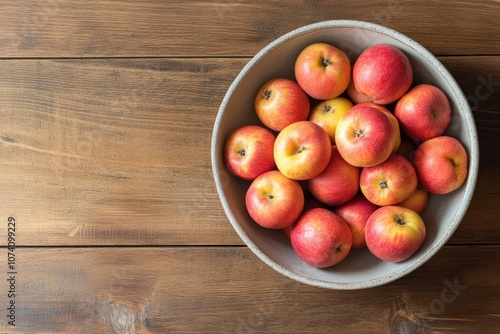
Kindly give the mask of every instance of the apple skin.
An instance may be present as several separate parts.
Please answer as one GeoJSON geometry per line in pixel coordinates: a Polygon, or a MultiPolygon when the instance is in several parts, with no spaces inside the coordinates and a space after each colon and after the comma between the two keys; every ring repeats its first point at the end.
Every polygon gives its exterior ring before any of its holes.
{"type": "Polygon", "coordinates": [[[410,209],[420,214],[426,207],[428,203],[428,193],[426,190],[419,186],[418,185],[415,191],[408,199],[403,202],[397,205],[402,206],[410,209]]]}
{"type": "Polygon", "coordinates": [[[353,166],[362,167],[368,167],[378,165],[387,159],[393,151],[396,134],[393,125],[388,117],[381,111],[372,107],[360,105],[356,105],[349,110],[339,122],[336,129],[335,142],[339,152],[344,159],[353,166]]]}
{"type": "Polygon", "coordinates": [[[257,177],[251,184],[246,192],[245,201],[248,212],[253,220],[258,224],[263,227],[271,229],[282,229],[293,224],[303,211],[304,203],[304,195],[302,189],[297,181],[292,180],[282,175],[279,171],[274,170],[265,173],[257,177]]]}
{"type": "Polygon", "coordinates": [[[330,161],[331,153],[331,145],[329,135],[318,125],[309,121],[300,121],[292,124],[283,129],[277,136],[273,150],[274,154],[274,159],[279,170],[287,177],[296,180],[306,180],[314,177],[320,174],[326,167],[330,161]]]}
{"type": "Polygon", "coordinates": [[[334,265],[342,261],[347,256],[351,249],[352,245],[352,234],[346,222],[339,216],[329,210],[321,208],[314,208],[303,213],[296,222],[291,231],[291,239],[292,247],[300,258],[308,264],[318,268],[326,268],[334,265]]]}
{"type": "Polygon", "coordinates": [[[412,139],[418,141],[423,141],[441,135],[447,127],[451,118],[451,107],[448,99],[442,90],[432,85],[426,84],[421,84],[412,88],[402,97],[397,102],[395,108],[394,113],[405,133],[412,139]]]}
{"type": "Polygon", "coordinates": [[[360,192],[353,199],[333,209],[334,214],[335,213],[345,220],[351,231],[353,237],[352,248],[357,249],[366,248],[365,233],[365,229],[366,223],[373,212],[374,212],[380,207],[368,201],[360,192]]]}
{"type": "Polygon", "coordinates": [[[358,104],[362,103],[369,102],[372,100],[367,96],[358,92],[355,87],[354,84],[354,80],[353,82],[352,78],[346,90],[346,93],[349,98],[354,104],[358,104]]]}
{"type": "Polygon", "coordinates": [[[319,100],[326,100],[334,98],[342,94],[346,89],[350,81],[351,75],[351,64],[346,54],[341,50],[332,45],[325,43],[313,43],[302,50],[295,62],[294,69],[295,77],[298,83],[307,94],[313,98],[319,100]]]}
{"type": "Polygon", "coordinates": [[[409,160],[398,154],[392,154],[389,158],[382,163],[372,167],[363,168],[360,175],[360,188],[365,197],[371,202],[380,206],[392,205],[400,203],[408,199],[414,193],[418,183],[417,174],[415,169],[409,160]]]}
{"type": "Polygon", "coordinates": [[[360,105],[373,107],[374,108],[381,110],[390,120],[394,128],[395,133],[394,146],[392,153],[394,153],[398,150],[401,143],[401,138],[399,122],[398,121],[394,114],[389,111],[386,107],[372,102],[363,102],[365,103],[360,103],[360,105]]]}
{"type": "Polygon", "coordinates": [[[280,131],[286,126],[295,122],[306,120],[308,117],[310,109],[310,103],[309,98],[299,85],[295,81],[284,78],[275,78],[265,83],[259,90],[255,97],[254,106],[258,117],[263,124],[269,128],[276,131],[280,131]]]}
{"type": "Polygon", "coordinates": [[[275,140],[275,136],[268,130],[260,126],[254,125],[248,125],[239,128],[233,131],[226,140],[224,151],[224,157],[225,165],[231,173],[244,180],[253,180],[260,175],[275,168],[274,156],[273,152],[275,140]]]}
{"type": "Polygon", "coordinates": [[[345,161],[339,153],[335,145],[331,147],[331,157],[329,162],[325,169],[317,176],[308,180],[307,183],[307,188],[314,198],[320,202],[327,205],[332,206],[343,204],[353,198],[357,193],[359,189],[359,184],[360,168],[353,166],[345,161]]]}
{"type": "Polygon", "coordinates": [[[329,100],[322,101],[315,106],[310,112],[308,120],[319,125],[321,127],[327,132],[330,138],[332,144],[335,144],[335,133],[338,122],[353,105],[350,101],[345,98],[341,97],[337,97],[329,100]]]}
{"type": "Polygon", "coordinates": [[[436,194],[444,194],[449,193],[461,187],[467,178],[468,170],[468,156],[466,151],[460,141],[455,138],[448,136],[438,136],[425,141],[418,146],[413,157],[413,161],[421,186],[429,192],[436,194]]]}
{"type": "Polygon", "coordinates": [[[413,80],[413,71],[411,63],[405,54],[400,50],[393,46],[384,44],[378,44],[370,47],[362,52],[354,64],[353,69],[352,76],[355,88],[359,93],[369,97],[371,102],[384,105],[394,102],[404,95],[410,87],[413,80]]]}
{"type": "MultiPolygon", "coordinates": [[[[305,200],[303,211],[304,212],[314,208],[327,208],[326,206],[315,199],[314,198],[310,198],[305,200]]],[[[294,225],[294,224],[291,225],[284,228],[283,227],[283,232],[288,239],[292,238],[291,237],[291,231],[294,225]]]]}
{"type": "Polygon", "coordinates": [[[369,218],[365,227],[365,237],[367,246],[371,253],[382,260],[392,262],[401,262],[411,257],[420,248],[424,241],[426,236],[426,229],[423,221],[419,214],[412,210],[399,206],[385,206],[376,210],[369,218]]]}

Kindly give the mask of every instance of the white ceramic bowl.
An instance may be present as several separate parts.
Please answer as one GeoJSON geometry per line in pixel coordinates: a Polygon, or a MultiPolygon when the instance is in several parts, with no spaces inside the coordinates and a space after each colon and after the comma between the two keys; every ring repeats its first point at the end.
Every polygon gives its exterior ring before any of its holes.
{"type": "Polygon", "coordinates": [[[316,23],[297,29],[275,40],[253,57],[234,80],[222,102],[214,125],[211,153],[213,172],[220,200],[230,222],[245,244],[264,262],[282,274],[297,281],[315,286],[334,289],[359,289],[377,286],[393,281],[413,271],[432,257],[449,239],[460,223],[472,198],[477,176],[479,152],[476,128],[470,107],[459,86],[443,65],[424,47],[400,33],[382,26],[360,21],[339,20],[316,23]],[[460,140],[467,150],[469,157],[469,173],[465,184],[459,189],[447,195],[430,196],[428,206],[422,214],[427,230],[426,240],[417,253],[409,259],[400,263],[391,263],[378,260],[366,250],[353,250],[343,262],[327,269],[318,269],[304,263],[294,252],[289,241],[281,231],[269,230],[260,227],[248,216],[244,198],[249,182],[239,180],[228,173],[223,163],[223,149],[225,140],[230,132],[245,124],[260,124],[253,107],[254,98],[260,86],[271,78],[284,77],[293,79],[294,61],[302,49],[313,42],[325,42],[339,47],[353,60],[365,49],[371,45],[383,43],[393,45],[400,49],[409,57],[414,69],[414,83],[429,83],[440,87],[447,95],[452,106],[452,118],[446,133],[460,140]]]}

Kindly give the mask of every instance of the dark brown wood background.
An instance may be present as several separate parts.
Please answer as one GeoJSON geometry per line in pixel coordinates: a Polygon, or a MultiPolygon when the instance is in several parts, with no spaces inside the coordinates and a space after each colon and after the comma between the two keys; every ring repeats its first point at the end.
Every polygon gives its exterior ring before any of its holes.
{"type": "Polygon", "coordinates": [[[24,0],[1,3],[0,18],[0,258],[0,333],[271,333],[498,333],[500,329],[500,44],[500,1],[298,1],[142,1],[24,0]],[[359,291],[330,291],[293,282],[266,266],[244,246],[225,216],[216,193],[210,163],[210,142],[214,120],[225,91],[249,59],[272,40],[300,26],[330,19],[356,19],[382,24],[408,35],[434,53],[453,74],[472,105],[481,147],[480,171],[474,198],[462,223],[447,245],[429,262],[406,277],[381,287],[359,291]],[[16,217],[16,328],[7,324],[7,218],[16,217]]]}

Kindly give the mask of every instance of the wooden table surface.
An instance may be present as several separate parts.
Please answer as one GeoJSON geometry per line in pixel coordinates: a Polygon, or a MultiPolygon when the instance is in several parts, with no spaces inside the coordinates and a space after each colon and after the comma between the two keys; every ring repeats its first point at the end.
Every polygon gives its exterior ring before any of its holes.
{"type": "Polygon", "coordinates": [[[154,1],[19,0],[2,2],[0,16],[0,257],[0,333],[232,333],[500,333],[500,24],[500,2],[491,0],[461,1],[309,1],[154,1]],[[353,19],[375,22],[402,32],[432,51],[453,74],[470,102],[479,133],[481,156],[476,192],[465,218],[445,247],[422,267],[402,279],[380,287],[358,291],[338,291],[316,288],[292,281],[263,264],[240,240],[223,212],[215,189],[210,160],[210,142],[214,120],[226,90],[249,59],[274,39],[300,26],[330,19],[353,19]],[[9,243],[8,228],[15,220],[15,231],[9,243]]]}

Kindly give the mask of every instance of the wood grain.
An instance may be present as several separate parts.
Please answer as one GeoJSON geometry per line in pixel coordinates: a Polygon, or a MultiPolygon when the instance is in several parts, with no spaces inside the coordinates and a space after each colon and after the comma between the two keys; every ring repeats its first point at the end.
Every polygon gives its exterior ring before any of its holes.
{"type": "MultiPolygon", "coordinates": [[[[242,244],[225,216],[216,193],[210,163],[210,144],[212,128],[218,108],[227,88],[248,59],[172,59],[54,60],[13,60],[0,62],[0,122],[0,199],[6,214],[14,214],[20,222],[19,245],[211,245],[242,244]]],[[[499,168],[500,160],[486,150],[482,155],[477,191],[467,215],[450,243],[494,243],[500,241],[500,231],[496,227],[500,211],[496,194],[500,188],[499,168]]],[[[498,68],[500,61],[499,57],[441,57],[443,61],[455,76],[467,95],[473,96],[480,76],[487,78],[490,72],[484,69],[498,68]]],[[[499,93],[495,91],[474,110],[481,144],[498,143],[500,139],[499,93]]]]}
{"type": "MultiPolygon", "coordinates": [[[[440,57],[441,62],[445,65],[450,72],[457,80],[467,98],[473,112],[481,144],[485,145],[498,144],[500,136],[500,61],[498,57],[487,56],[483,57],[475,57],[473,61],[469,61],[468,57],[440,57]]],[[[482,154],[482,158],[491,159],[498,159],[497,155],[493,156],[486,154],[482,154]]]]}
{"type": "Polygon", "coordinates": [[[21,221],[20,244],[152,244],[168,242],[166,244],[207,243],[215,234],[222,245],[238,240],[226,222],[215,191],[210,162],[211,128],[222,96],[242,64],[241,60],[198,60],[165,59],[161,60],[87,61],[9,61],[0,63],[0,71],[3,75],[0,91],[2,128],[0,146],[2,204],[21,221]]]}
{"type": "MultiPolygon", "coordinates": [[[[18,265],[16,331],[20,333],[66,333],[81,332],[85,327],[85,333],[290,333],[298,332],[330,333],[333,327],[337,333],[464,333],[494,333],[500,327],[500,259],[497,255],[500,250],[499,246],[447,246],[426,264],[406,277],[382,287],[356,291],[336,291],[320,289],[295,282],[270,269],[245,247],[131,248],[17,248],[18,265]]],[[[5,317],[0,317],[0,331],[6,332],[5,317]]],[[[6,292],[6,280],[0,279],[0,290],[6,292]]]]}
{"type": "Polygon", "coordinates": [[[337,0],[334,5],[328,1],[307,1],[295,0],[285,2],[272,0],[245,2],[240,0],[232,1],[157,1],[153,0],[131,1],[95,1],[90,3],[82,0],[50,0],[36,1],[22,0],[3,4],[0,16],[0,57],[18,57],[22,58],[55,57],[191,56],[251,56],[274,39],[292,30],[308,24],[328,20],[350,19],[368,21],[384,25],[408,35],[436,54],[500,54],[500,27],[498,23],[499,2],[494,0],[457,1],[423,1],[389,0],[378,2],[337,0]]]}

